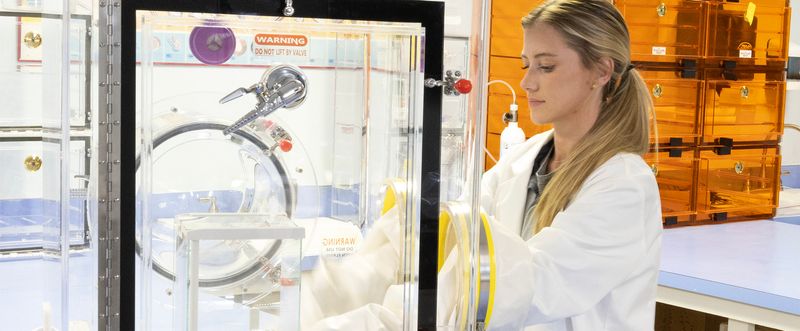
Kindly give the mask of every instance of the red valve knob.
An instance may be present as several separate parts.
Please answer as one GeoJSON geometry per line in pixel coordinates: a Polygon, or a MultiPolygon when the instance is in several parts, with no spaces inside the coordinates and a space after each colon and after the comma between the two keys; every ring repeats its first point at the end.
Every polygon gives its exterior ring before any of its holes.
{"type": "Polygon", "coordinates": [[[457,91],[462,94],[465,94],[470,92],[472,88],[472,85],[470,81],[466,79],[460,79],[453,84],[453,88],[457,91]]]}
{"type": "Polygon", "coordinates": [[[291,141],[289,140],[284,139],[280,141],[279,144],[280,147],[283,152],[290,152],[293,146],[291,141]]]}

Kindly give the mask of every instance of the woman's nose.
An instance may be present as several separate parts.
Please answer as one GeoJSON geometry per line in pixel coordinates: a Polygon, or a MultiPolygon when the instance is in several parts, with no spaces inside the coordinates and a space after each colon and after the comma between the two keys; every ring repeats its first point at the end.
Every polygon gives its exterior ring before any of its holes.
{"type": "Polygon", "coordinates": [[[520,82],[520,87],[524,90],[528,91],[529,90],[536,90],[538,87],[533,76],[530,71],[526,69],[523,77],[521,81],[520,82]]]}

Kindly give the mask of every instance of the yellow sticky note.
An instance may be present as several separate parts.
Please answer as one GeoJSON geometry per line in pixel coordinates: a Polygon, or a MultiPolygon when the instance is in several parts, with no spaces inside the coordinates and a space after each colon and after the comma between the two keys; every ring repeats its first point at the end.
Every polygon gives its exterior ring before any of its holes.
{"type": "Polygon", "coordinates": [[[744,18],[749,24],[751,26],[753,22],[756,9],[756,5],[752,2],[751,1],[748,5],[744,18]]]}

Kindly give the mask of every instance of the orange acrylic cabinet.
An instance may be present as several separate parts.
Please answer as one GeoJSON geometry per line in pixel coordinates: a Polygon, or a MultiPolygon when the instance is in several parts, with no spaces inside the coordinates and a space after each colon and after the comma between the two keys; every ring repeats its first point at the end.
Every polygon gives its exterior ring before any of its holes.
{"type": "Polygon", "coordinates": [[[695,214],[695,194],[697,169],[698,163],[695,157],[695,150],[691,148],[669,149],[663,149],[657,152],[652,151],[645,155],[645,160],[652,169],[657,181],[661,198],[662,215],[665,226],[683,225],[692,221],[695,214]]]}
{"type": "Polygon", "coordinates": [[[707,34],[705,50],[705,57],[710,60],[731,60],[745,64],[758,65],[767,65],[773,62],[781,63],[787,60],[788,54],[790,10],[785,1],[763,0],[752,0],[739,2],[716,1],[707,3],[707,34]]]}
{"type": "Polygon", "coordinates": [[[657,133],[659,145],[665,145],[678,138],[681,144],[696,146],[699,135],[698,114],[703,105],[704,87],[704,80],[698,79],[695,71],[685,71],[668,69],[662,70],[653,68],[649,69],[644,68],[638,71],[647,84],[655,109],[657,130],[651,130],[651,144],[655,142],[655,138],[657,133]]]}
{"type": "Polygon", "coordinates": [[[525,16],[533,9],[541,4],[544,0],[526,1],[515,1],[507,0],[505,1],[493,1],[492,6],[492,12],[490,38],[490,54],[492,55],[518,58],[520,56],[523,44],[523,30],[521,24],[521,20],[525,16]]]}
{"type": "Polygon", "coordinates": [[[679,62],[683,59],[698,59],[703,56],[704,34],[704,7],[702,1],[671,0],[619,0],[614,3],[625,18],[630,33],[632,61],[645,62],[679,62]]]}
{"type": "Polygon", "coordinates": [[[698,222],[709,221],[738,220],[768,218],[773,217],[777,205],[780,186],[780,155],[777,147],[748,147],[744,148],[733,148],[728,155],[717,155],[714,150],[700,150],[699,155],[698,189],[697,200],[698,222]]]}
{"type": "Polygon", "coordinates": [[[774,72],[726,71],[721,69],[706,69],[706,85],[704,115],[702,135],[703,144],[713,144],[721,138],[731,138],[734,144],[753,142],[764,144],[778,141],[783,131],[783,125],[785,98],[785,75],[782,71],[774,72]]]}

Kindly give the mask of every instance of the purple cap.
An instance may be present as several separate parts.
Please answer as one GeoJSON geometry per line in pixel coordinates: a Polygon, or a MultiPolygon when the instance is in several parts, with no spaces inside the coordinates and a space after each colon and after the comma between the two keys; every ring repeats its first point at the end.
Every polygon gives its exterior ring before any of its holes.
{"type": "Polygon", "coordinates": [[[220,64],[225,62],[232,57],[236,47],[236,39],[232,30],[226,27],[199,26],[194,28],[191,32],[189,39],[190,49],[193,55],[201,62],[207,64],[220,64]]]}

